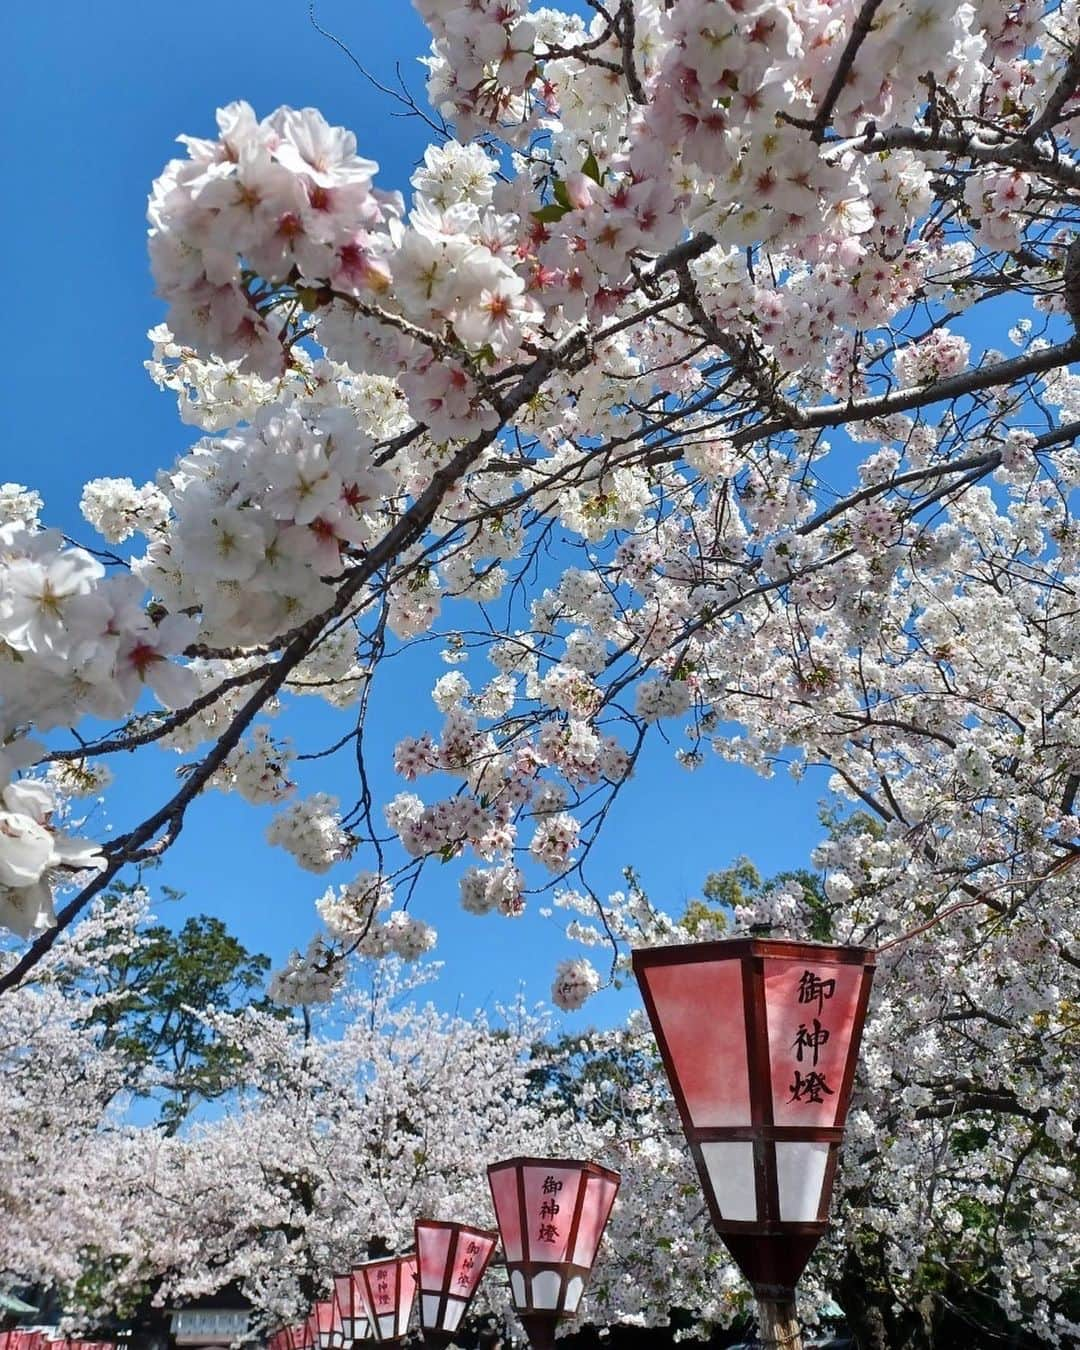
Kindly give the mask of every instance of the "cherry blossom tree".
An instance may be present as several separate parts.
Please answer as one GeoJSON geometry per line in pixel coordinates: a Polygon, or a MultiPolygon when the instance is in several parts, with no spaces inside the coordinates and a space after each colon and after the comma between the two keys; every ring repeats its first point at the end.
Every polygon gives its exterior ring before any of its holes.
{"type": "MultiPolygon", "coordinates": [[[[0,1031],[0,1206],[5,1218],[0,1230],[0,1270],[5,1277],[75,1288],[85,1275],[92,1246],[106,1251],[119,1239],[122,1221],[119,1206],[102,1203],[110,1189],[98,1164],[108,1129],[120,1124],[121,1094],[130,1082],[129,1066],[119,1049],[104,1046],[93,1018],[106,1012],[112,996],[93,988],[94,980],[115,956],[135,949],[139,924],[145,912],[145,896],[134,892],[107,910],[100,904],[78,923],[36,968],[33,980],[24,982],[6,998],[0,1031]]],[[[0,959],[10,966],[10,953],[0,959]]]]}
{"type": "MultiPolygon", "coordinates": [[[[314,874],[353,857],[357,876],[318,901],[327,933],[276,978],[275,993],[290,1003],[332,998],[348,954],[418,956],[435,940],[406,904],[425,861],[457,862],[464,909],[518,915],[532,893],[562,884],[577,936],[602,941],[603,960],[568,957],[556,973],[555,1001],[577,1007],[625,960],[625,945],[683,931],[630,898],[604,899],[586,872],[590,847],[661,721],[688,770],[712,752],[765,774],[823,769],[856,823],[817,851],[835,939],[880,944],[883,954],[845,1193],[851,1279],[919,1284],[920,1249],[950,1270],[998,1259],[994,1299],[1047,1340],[1077,1334],[1065,1291],[1077,1102],[1067,1066],[1076,1046],[1080,746],[1077,599],[1080,268],[1080,173],[1070,145],[1080,71],[1080,11],[1074,1],[987,0],[950,6],[927,0],[590,0],[587,18],[514,0],[417,0],[433,40],[426,71],[436,137],[412,177],[410,200],[377,187],[378,166],[314,109],[222,108],[214,137],[186,137],[150,193],[150,254],[165,312],[149,368],[202,438],[151,484],[98,478],[85,485],[82,512],[102,540],[81,548],[42,525],[39,495],[15,484],[0,493],[0,919],[29,942],[0,975],[8,1001],[85,907],[127,869],[166,851],[207,792],[234,791],[272,813],[266,837],[314,874]],[[394,754],[407,791],[376,801],[364,748],[372,693],[403,646],[439,635],[450,667],[432,689],[441,728],[416,727],[394,754]],[[77,795],[101,792],[130,751],[184,755],[180,785],[106,841],[78,827],[77,795]],[[355,799],[296,795],[289,768],[301,753],[354,756],[355,799]],[[278,723],[300,696],[321,698],[341,715],[333,744],[296,747],[278,723]],[[113,722],[109,735],[82,734],[90,717],[113,722]]],[[[752,922],[806,934],[809,907],[784,885],[756,898],[752,922]]]]}
{"type": "MultiPolygon", "coordinates": [[[[461,857],[464,907],[518,913],[541,868],[558,876],[577,869],[655,722],[684,719],[688,766],[707,746],[763,770],[787,747],[800,765],[826,760],[856,801],[870,795],[909,844],[898,848],[930,903],[947,903],[961,873],[980,894],[1045,889],[1075,856],[1072,611],[1076,534],[1067,499],[1075,483],[1077,252],[1069,249],[1077,172],[1067,150],[1077,62],[1075,5],[874,3],[832,5],[596,3],[591,19],[511,4],[425,2],[430,102],[448,129],[414,174],[411,203],[375,186],[377,166],[314,110],[224,108],[215,138],[186,138],[150,195],[150,259],[167,309],[150,370],[205,436],[154,484],[96,478],[84,490],[83,513],[110,547],[91,552],[40,526],[38,494],[9,484],[0,507],[4,815],[0,872],[5,923],[34,941],[2,985],[21,979],[65,925],[125,867],[166,850],[198,797],[211,788],[277,806],[267,837],[315,873],[354,853],[365,870],[336,912],[338,946],[408,949],[431,941],[394,903],[427,857],[461,857]],[[406,781],[434,774],[434,793],[373,801],[363,756],[364,717],[384,658],[412,637],[435,631],[445,607],[453,651],[474,663],[437,681],[443,728],[401,742],[395,764],[406,781]],[[118,753],[158,745],[189,756],[180,788],[107,844],[59,829],[65,792],[100,789],[118,753]],[[267,720],[287,695],[321,696],[343,712],[341,748],[359,761],[357,801],[289,797],[294,746],[267,720]],[[1043,678],[1018,715],[995,711],[992,683],[1033,639],[1043,678]],[[876,785],[886,761],[921,780],[933,779],[933,809],[898,809],[876,785]],[[566,566],[555,586],[530,588],[530,562],[549,544],[566,566]],[[968,337],[975,316],[1021,348],[1012,356],[968,337]],[[117,720],[113,735],[63,740],[89,715],[117,720]],[[1002,796],[976,813],[993,857],[955,819],[1002,796]],[[127,561],[112,551],[136,534],[146,545],[127,561]],[[56,884],[78,887],[55,916],[56,884]]],[[[901,917],[885,910],[864,917],[881,934],[901,917]]]]}

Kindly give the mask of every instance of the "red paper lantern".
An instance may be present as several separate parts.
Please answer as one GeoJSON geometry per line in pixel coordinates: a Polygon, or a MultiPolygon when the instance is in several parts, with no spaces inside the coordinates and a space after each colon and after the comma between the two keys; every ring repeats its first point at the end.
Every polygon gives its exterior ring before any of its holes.
{"type": "Polygon", "coordinates": [[[334,1301],[336,1308],[336,1317],[341,1329],[342,1342],[345,1348],[356,1342],[362,1342],[370,1336],[370,1326],[364,1306],[358,1276],[350,1272],[343,1275],[334,1275],[334,1301]]]}
{"type": "Polygon", "coordinates": [[[289,1350],[314,1350],[314,1342],[310,1338],[313,1334],[311,1329],[310,1318],[300,1321],[286,1328],[286,1333],[289,1343],[289,1350]]]}
{"type": "Polygon", "coordinates": [[[294,1340],[294,1329],[292,1325],[280,1328],[269,1336],[267,1343],[267,1350],[300,1350],[294,1340]]]}
{"type": "Polygon", "coordinates": [[[575,1315],[595,1259],[619,1186],[619,1174],[590,1161],[527,1158],[509,1159],[488,1167],[489,1183],[509,1275],[512,1300],[532,1345],[538,1350],[553,1346],[557,1320],[575,1315]]]}
{"type": "Polygon", "coordinates": [[[332,1298],[316,1302],[313,1306],[311,1315],[314,1321],[315,1344],[318,1350],[339,1350],[343,1343],[341,1321],[338,1315],[335,1300],[332,1298]]]}
{"type": "Polygon", "coordinates": [[[8,1333],[10,1338],[8,1344],[9,1350],[42,1350],[48,1344],[45,1333],[41,1331],[34,1331],[17,1328],[8,1333]]]}
{"type": "Polygon", "coordinates": [[[403,1256],[377,1259],[354,1267],[353,1274],[364,1311],[369,1323],[369,1335],[375,1343],[395,1342],[406,1335],[416,1288],[416,1258],[414,1252],[403,1256]]]}
{"type": "Polygon", "coordinates": [[[873,974],[875,952],[865,949],[771,939],[747,938],[634,951],[633,964],[716,1230],[763,1302],[793,1300],[795,1284],[824,1232],[873,974]]]}
{"type": "Polygon", "coordinates": [[[115,1343],[89,1340],[80,1338],[46,1339],[45,1332],[17,1332],[12,1334],[18,1338],[9,1342],[8,1350],[62,1350],[115,1350],[115,1343]]]}
{"type": "Polygon", "coordinates": [[[458,1223],[421,1219],[415,1222],[420,1321],[426,1343],[436,1346],[448,1346],[458,1329],[496,1247],[498,1236],[496,1232],[470,1227],[458,1223]]]}

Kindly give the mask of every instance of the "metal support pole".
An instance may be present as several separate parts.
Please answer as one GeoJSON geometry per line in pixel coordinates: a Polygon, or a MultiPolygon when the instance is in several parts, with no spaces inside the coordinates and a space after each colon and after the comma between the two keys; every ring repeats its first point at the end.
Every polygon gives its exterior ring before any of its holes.
{"type": "Polygon", "coordinates": [[[759,1338],[766,1350],[803,1350],[802,1332],[798,1319],[794,1299],[780,1301],[758,1298],[759,1338]]]}

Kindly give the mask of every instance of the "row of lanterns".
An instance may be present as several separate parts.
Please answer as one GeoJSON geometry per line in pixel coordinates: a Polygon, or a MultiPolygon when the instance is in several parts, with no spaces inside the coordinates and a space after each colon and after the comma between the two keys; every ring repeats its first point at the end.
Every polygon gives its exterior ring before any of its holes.
{"type": "MultiPolygon", "coordinates": [[[[794,1305],[795,1285],[825,1229],[877,953],[869,949],[761,938],[745,938],[635,951],[632,962],[715,1228],[756,1293],[763,1333],[794,1348],[800,1344],[794,1305]]],[[[415,1252],[364,1263],[335,1278],[333,1297],[315,1305],[306,1321],[276,1333],[268,1350],[346,1350],[350,1343],[393,1344],[405,1336],[415,1299],[426,1344],[449,1346],[500,1240],[513,1304],[534,1350],[552,1350],[557,1322],[576,1313],[617,1193],[620,1175],[593,1162],[518,1157],[487,1168],[498,1232],[423,1219],[415,1224],[415,1252]]]]}
{"type": "Polygon", "coordinates": [[[333,1276],[333,1297],[316,1303],[305,1321],[280,1330],[269,1339],[269,1350],[343,1350],[351,1345],[397,1344],[407,1333],[415,1301],[426,1345],[450,1346],[501,1238],[513,1305],[536,1350],[554,1345],[556,1322],[576,1313],[619,1187],[619,1174],[590,1161],[520,1157],[493,1164],[487,1169],[499,1232],[424,1218],[415,1223],[415,1251],[358,1264],[347,1274],[333,1276]]]}
{"type": "MultiPolygon", "coordinates": [[[[794,1288],[826,1225],[876,956],[868,949],[755,938],[636,950],[634,968],[715,1228],[755,1291],[765,1337],[796,1350],[800,1342],[794,1306],[794,1288]]],[[[354,1344],[396,1344],[406,1335],[415,1302],[425,1342],[438,1348],[450,1345],[500,1241],[513,1305],[535,1350],[553,1350],[557,1323],[576,1314],[618,1191],[619,1175],[593,1162],[519,1157],[490,1165],[488,1175],[498,1232],[424,1218],[415,1223],[415,1251],[362,1263],[334,1278],[332,1297],[316,1303],[305,1321],[274,1333],[268,1350],[347,1350],[354,1344]]],[[[110,1342],[47,1341],[43,1332],[0,1332],[0,1350],[116,1350],[110,1342]]]]}
{"type": "Polygon", "coordinates": [[[113,1342],[78,1339],[49,1338],[45,1332],[14,1329],[0,1333],[0,1350],[117,1350],[113,1342]]]}

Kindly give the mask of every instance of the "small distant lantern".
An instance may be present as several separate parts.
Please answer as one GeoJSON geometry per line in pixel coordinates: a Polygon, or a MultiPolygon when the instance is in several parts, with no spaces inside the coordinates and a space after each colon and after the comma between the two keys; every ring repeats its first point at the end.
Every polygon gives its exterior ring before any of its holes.
{"type": "Polygon", "coordinates": [[[873,974],[875,953],[868,949],[770,939],[745,938],[634,951],[633,963],[715,1228],[754,1289],[762,1313],[762,1330],[788,1346],[800,1343],[794,1305],[795,1284],[828,1225],[827,1216],[873,974]]]}
{"type": "Polygon", "coordinates": [[[314,1321],[315,1344],[318,1350],[341,1350],[343,1343],[341,1321],[338,1315],[334,1297],[330,1299],[316,1302],[311,1310],[314,1321]]]}
{"type": "Polygon", "coordinates": [[[498,1239],[496,1232],[466,1226],[459,1223],[420,1219],[415,1225],[420,1320],[425,1343],[439,1348],[450,1345],[494,1252],[498,1239]]]}
{"type": "Polygon", "coordinates": [[[557,1322],[576,1313],[619,1187],[619,1174],[590,1161],[520,1157],[493,1164],[487,1169],[496,1217],[508,1269],[512,1300],[534,1350],[550,1350],[554,1345],[557,1322]]]}
{"type": "Polygon", "coordinates": [[[270,1336],[267,1343],[268,1350],[304,1350],[303,1343],[303,1337],[305,1322],[282,1327],[270,1336]]]}
{"type": "Polygon", "coordinates": [[[414,1252],[402,1256],[376,1259],[354,1267],[352,1273],[369,1326],[368,1333],[374,1343],[393,1343],[404,1337],[407,1333],[416,1287],[416,1258],[414,1252]]]}
{"type": "Polygon", "coordinates": [[[364,1306],[358,1276],[350,1272],[343,1275],[334,1274],[334,1302],[343,1346],[347,1348],[354,1343],[363,1341],[370,1336],[370,1326],[364,1306]]]}
{"type": "Polygon", "coordinates": [[[310,1317],[302,1321],[294,1324],[285,1329],[289,1340],[289,1350],[314,1350],[312,1320],[310,1317]]]}

